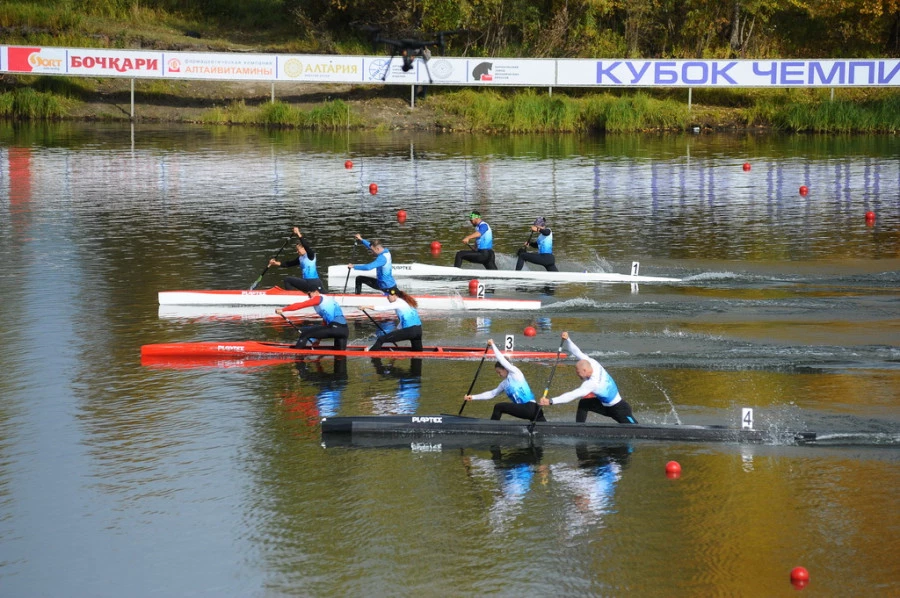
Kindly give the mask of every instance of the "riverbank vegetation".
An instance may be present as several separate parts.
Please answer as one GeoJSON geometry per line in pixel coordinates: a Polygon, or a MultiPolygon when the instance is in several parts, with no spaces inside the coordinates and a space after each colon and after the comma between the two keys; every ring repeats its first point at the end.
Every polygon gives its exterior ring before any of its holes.
{"type": "MultiPolygon", "coordinates": [[[[436,31],[463,30],[447,39],[446,54],[476,56],[665,58],[795,58],[888,57],[900,55],[900,0],[731,0],[696,0],[680,2],[661,0],[577,0],[537,3],[526,0],[484,0],[474,3],[428,0],[402,5],[366,0],[208,0],[202,3],[179,0],[34,0],[0,2],[0,27],[6,44],[184,50],[370,54],[384,50],[371,45],[370,27],[392,36],[423,38],[436,31]]],[[[697,126],[711,128],[766,127],[784,131],[837,132],[900,132],[900,94],[895,90],[839,89],[834,92],[798,89],[741,90],[695,89],[690,107],[684,90],[575,90],[434,88],[416,104],[417,126],[470,131],[531,132],[682,130],[697,126]]],[[[377,88],[383,101],[336,86],[306,102],[260,100],[260,93],[229,97],[204,97],[191,82],[142,81],[135,87],[138,105],[163,104],[172,110],[140,110],[141,118],[198,122],[317,128],[399,127],[409,118],[405,100],[396,88],[377,88]]],[[[103,103],[122,96],[92,79],[5,76],[0,87],[0,117],[22,119],[94,118],[130,119],[123,109],[103,109],[103,103]]]]}

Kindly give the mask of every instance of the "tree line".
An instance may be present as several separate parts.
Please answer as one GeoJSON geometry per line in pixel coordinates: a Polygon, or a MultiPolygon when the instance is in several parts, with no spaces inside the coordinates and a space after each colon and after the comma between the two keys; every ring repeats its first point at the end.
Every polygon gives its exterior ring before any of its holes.
{"type": "MultiPolygon", "coordinates": [[[[322,48],[358,35],[361,26],[377,27],[390,36],[426,36],[437,31],[466,30],[450,39],[448,53],[475,55],[576,58],[601,57],[645,58],[819,58],[891,57],[900,55],[900,0],[407,0],[403,3],[380,0],[281,0],[278,10],[296,25],[299,33],[322,48]]],[[[230,4],[232,0],[212,0],[212,4],[230,4]]]]}
{"type": "Polygon", "coordinates": [[[294,50],[313,53],[354,53],[375,51],[368,31],[379,28],[386,37],[423,39],[441,31],[462,31],[447,38],[447,54],[462,55],[574,58],[691,58],[695,59],[752,58],[856,58],[900,56],[900,0],[401,0],[154,0],[30,0],[48,11],[66,11],[72,15],[92,14],[128,20],[138,13],[177,14],[220,30],[268,32],[271,39],[285,38],[294,50]]]}

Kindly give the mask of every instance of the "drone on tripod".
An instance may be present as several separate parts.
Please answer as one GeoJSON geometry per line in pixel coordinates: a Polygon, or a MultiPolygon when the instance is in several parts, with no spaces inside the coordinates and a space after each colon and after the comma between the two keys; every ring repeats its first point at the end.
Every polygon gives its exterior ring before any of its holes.
{"type": "Polygon", "coordinates": [[[427,63],[433,55],[430,47],[436,48],[439,55],[443,55],[446,43],[446,36],[467,32],[467,30],[462,29],[447,31],[442,31],[435,34],[435,39],[421,40],[409,38],[393,39],[382,37],[378,28],[369,27],[364,29],[371,34],[373,44],[384,44],[390,47],[391,53],[381,80],[385,81],[390,71],[391,63],[396,56],[400,56],[402,63],[402,72],[408,72],[414,68],[414,62],[417,58],[421,59],[427,73],[429,84],[434,83],[427,63]]]}

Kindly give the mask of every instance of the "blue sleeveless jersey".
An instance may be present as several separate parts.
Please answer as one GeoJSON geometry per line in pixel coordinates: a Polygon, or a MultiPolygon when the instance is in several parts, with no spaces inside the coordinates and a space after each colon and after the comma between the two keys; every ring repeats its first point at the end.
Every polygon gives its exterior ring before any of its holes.
{"type": "Polygon", "coordinates": [[[308,255],[302,255],[299,262],[302,273],[302,278],[307,279],[314,279],[319,278],[316,263],[317,258],[313,259],[309,259],[308,255]]]}
{"type": "Polygon", "coordinates": [[[399,319],[400,328],[407,328],[413,326],[421,326],[421,321],[416,309],[412,307],[407,303],[398,297],[398,301],[395,302],[394,305],[401,304],[394,308],[399,319]]]}
{"type": "Polygon", "coordinates": [[[339,304],[331,297],[324,295],[320,295],[321,299],[320,303],[314,306],[314,310],[321,316],[326,324],[337,323],[346,325],[346,320],[339,304]]]}
{"type": "Polygon", "coordinates": [[[533,393],[524,377],[520,375],[516,375],[511,370],[506,380],[506,386],[505,390],[508,397],[514,402],[518,404],[533,402],[535,398],[533,393]]]}
{"type": "Polygon", "coordinates": [[[493,241],[492,228],[485,222],[483,221],[477,225],[476,230],[482,235],[477,239],[476,248],[480,250],[485,249],[492,249],[493,245],[493,241]]]}
{"type": "Polygon", "coordinates": [[[547,235],[540,234],[537,240],[538,254],[548,254],[552,253],[553,239],[553,235],[551,230],[551,233],[547,235]]]}

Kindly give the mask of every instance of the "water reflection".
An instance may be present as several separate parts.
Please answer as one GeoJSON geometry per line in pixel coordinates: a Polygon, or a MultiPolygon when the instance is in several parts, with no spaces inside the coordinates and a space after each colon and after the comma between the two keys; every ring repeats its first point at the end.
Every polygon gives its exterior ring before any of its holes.
{"type": "Polygon", "coordinates": [[[386,395],[377,395],[373,397],[373,408],[374,414],[412,414],[417,411],[421,395],[423,359],[409,359],[409,367],[405,368],[397,364],[407,360],[385,359],[378,357],[372,357],[371,362],[377,375],[382,379],[397,380],[397,387],[394,393],[386,395]]]}
{"type": "Polygon", "coordinates": [[[615,491],[633,451],[630,444],[599,445],[587,442],[579,442],[574,446],[576,461],[558,460],[559,451],[553,451],[554,463],[545,463],[545,447],[532,444],[528,446],[489,446],[490,457],[462,453],[462,459],[468,478],[477,484],[487,484],[492,487],[493,502],[487,506],[487,517],[494,532],[505,532],[520,517],[530,512],[527,498],[536,485],[545,486],[556,502],[564,508],[566,533],[571,537],[603,525],[606,517],[615,511],[615,491]]]}
{"type": "Polygon", "coordinates": [[[348,384],[347,357],[337,356],[330,359],[323,358],[305,359],[300,359],[295,362],[295,367],[301,380],[313,384],[316,388],[314,399],[319,418],[337,415],[340,409],[342,396],[348,384]],[[327,361],[331,361],[333,365],[330,370],[323,364],[327,361]]]}
{"type": "Polygon", "coordinates": [[[475,481],[482,480],[495,487],[493,491],[493,502],[487,506],[488,518],[492,529],[496,532],[504,532],[513,520],[525,511],[525,500],[536,478],[542,483],[547,484],[548,467],[540,462],[544,451],[541,447],[532,445],[524,448],[505,448],[494,446],[490,448],[490,458],[463,454],[462,460],[468,476],[475,481]]]}
{"type": "Polygon", "coordinates": [[[632,447],[628,445],[602,445],[578,444],[576,447],[577,465],[562,463],[555,464],[550,467],[552,477],[564,488],[570,501],[566,514],[566,527],[570,535],[576,535],[590,528],[602,525],[606,516],[615,511],[614,495],[624,469],[627,465],[632,453],[632,447]]]}

